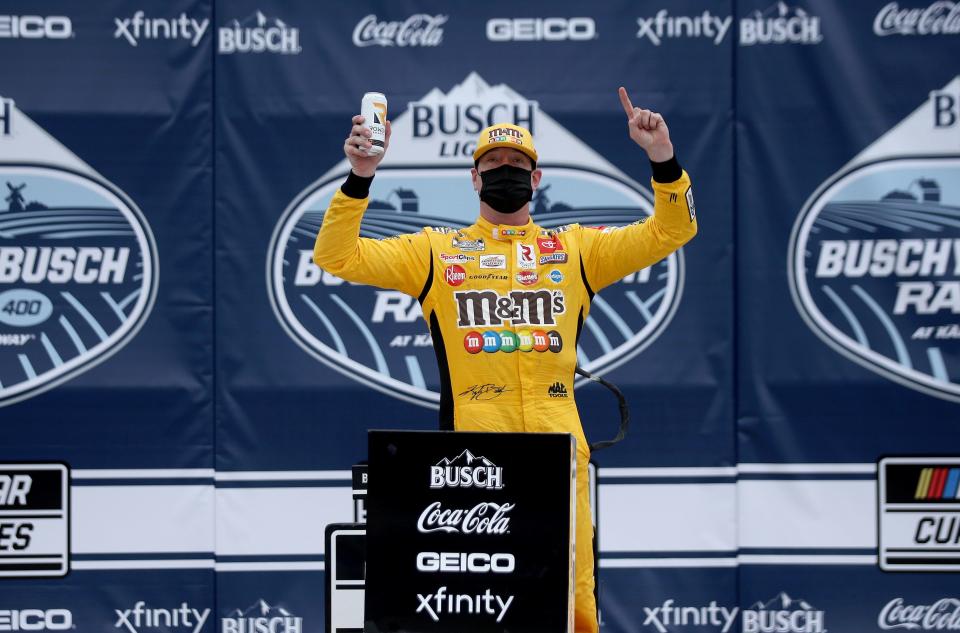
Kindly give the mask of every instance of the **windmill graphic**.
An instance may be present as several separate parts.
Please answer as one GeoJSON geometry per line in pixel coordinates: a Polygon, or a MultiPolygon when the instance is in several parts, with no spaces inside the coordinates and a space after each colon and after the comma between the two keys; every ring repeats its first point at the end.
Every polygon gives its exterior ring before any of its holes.
{"type": "Polygon", "coordinates": [[[6,184],[11,193],[5,198],[9,205],[6,212],[20,212],[24,210],[24,198],[22,192],[26,185],[25,183],[15,186],[8,181],[6,184]]]}

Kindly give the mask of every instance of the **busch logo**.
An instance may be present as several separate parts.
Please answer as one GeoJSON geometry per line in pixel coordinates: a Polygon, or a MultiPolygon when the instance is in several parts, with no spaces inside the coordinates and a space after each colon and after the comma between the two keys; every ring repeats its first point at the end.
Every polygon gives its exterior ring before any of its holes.
{"type": "Polygon", "coordinates": [[[201,631],[210,613],[210,609],[206,608],[201,611],[190,607],[186,602],[182,602],[180,606],[172,609],[158,608],[146,608],[145,601],[137,601],[132,609],[116,610],[117,619],[114,626],[118,629],[122,627],[131,633],[137,633],[146,629],[161,629],[165,631],[181,628],[197,633],[201,631]]]}
{"type": "Polygon", "coordinates": [[[209,25],[209,19],[205,18],[199,22],[193,18],[188,18],[186,14],[182,12],[178,18],[146,18],[143,10],[137,10],[131,18],[113,18],[117,28],[114,33],[114,39],[124,38],[132,46],[136,47],[141,39],[183,39],[189,41],[193,47],[197,46],[205,33],[209,25]]]}
{"type": "Polygon", "coordinates": [[[74,629],[72,612],[67,609],[32,609],[14,610],[0,609],[0,631],[62,631],[74,629]]]}
{"type": "Polygon", "coordinates": [[[896,381],[929,394],[960,401],[960,370],[949,359],[954,358],[960,345],[960,231],[949,218],[960,201],[951,183],[960,176],[960,156],[955,139],[960,78],[943,89],[931,92],[925,104],[891,132],[875,142],[807,203],[797,220],[791,240],[790,280],[795,302],[809,326],[829,344],[853,360],[896,381]]]}
{"type": "Polygon", "coordinates": [[[276,18],[268,18],[259,10],[241,22],[237,19],[231,20],[227,26],[218,28],[218,52],[222,54],[245,53],[258,53],[299,54],[301,50],[298,28],[293,28],[276,18]]]}
{"type": "Polygon", "coordinates": [[[824,611],[816,609],[803,600],[793,599],[782,591],[778,596],[765,603],[761,602],[756,603],[753,608],[742,610],[742,633],[826,633],[824,611]]]}
{"type": "Polygon", "coordinates": [[[436,465],[431,467],[430,482],[430,488],[435,489],[449,487],[462,488],[499,489],[503,487],[503,469],[496,466],[486,458],[482,456],[474,456],[469,450],[465,450],[453,460],[445,458],[436,465]]]}
{"type": "Polygon", "coordinates": [[[145,321],[156,295],[156,247],[144,217],[126,196],[91,170],[80,174],[74,165],[83,163],[49,136],[12,104],[7,119],[16,119],[17,133],[23,139],[19,156],[5,156],[0,165],[0,181],[5,187],[7,204],[0,208],[0,376],[0,406],[16,402],[52,387],[106,359],[128,342],[145,321]],[[58,160],[72,167],[64,171],[54,162],[58,160]]]}
{"type": "Polygon", "coordinates": [[[72,22],[68,16],[0,15],[0,39],[67,39],[73,37],[72,22]]]}
{"type": "Polygon", "coordinates": [[[955,35],[960,33],[960,3],[949,0],[938,0],[923,8],[907,8],[901,9],[897,2],[892,2],[884,6],[877,14],[874,20],[873,31],[877,36],[900,35],[929,35],[948,34],[955,35]]]}
{"type": "Polygon", "coordinates": [[[960,599],[954,598],[943,598],[930,605],[904,605],[904,598],[895,598],[886,604],[878,616],[878,626],[884,630],[888,630],[901,628],[911,630],[949,630],[953,631],[960,630],[960,599]]]}
{"type": "Polygon", "coordinates": [[[437,46],[443,42],[443,32],[442,25],[448,21],[448,15],[437,15],[433,16],[421,13],[412,15],[403,21],[384,22],[378,21],[376,15],[372,14],[366,16],[358,22],[353,32],[353,42],[356,47],[379,46],[392,46],[405,47],[426,46],[430,47],[437,46]]]}
{"type": "Polygon", "coordinates": [[[718,46],[723,40],[733,22],[733,17],[729,15],[725,16],[714,15],[708,10],[697,16],[670,16],[667,9],[661,9],[655,16],[637,19],[639,28],[636,38],[647,38],[652,44],[659,46],[665,38],[706,38],[718,46]]]}
{"type": "Polygon", "coordinates": [[[556,316],[565,312],[564,295],[561,290],[512,291],[506,296],[501,296],[498,292],[491,290],[455,291],[454,296],[458,309],[458,327],[469,328],[478,326],[525,325],[556,325],[556,316]]]}
{"type": "Polygon", "coordinates": [[[221,618],[221,633],[303,633],[303,618],[295,616],[282,607],[272,606],[261,599],[245,610],[236,609],[229,616],[221,618]]]}
{"type": "Polygon", "coordinates": [[[520,41],[576,41],[591,40],[597,37],[595,21],[589,17],[564,18],[560,17],[549,17],[547,18],[496,18],[488,20],[486,27],[486,36],[489,41],[497,42],[520,41]]]}
{"type": "Polygon", "coordinates": [[[443,509],[441,502],[437,501],[430,504],[421,514],[418,521],[418,531],[422,533],[443,532],[448,533],[494,535],[500,535],[509,533],[510,517],[506,516],[516,505],[511,503],[498,503],[486,502],[480,503],[469,509],[443,509]]]}
{"type": "Polygon", "coordinates": [[[778,2],[765,11],[754,11],[752,16],[740,20],[740,46],[747,46],[762,44],[819,44],[823,38],[820,27],[820,18],[809,14],[801,8],[790,8],[783,2],[778,2]]]}
{"type": "MultiPolygon", "coordinates": [[[[531,130],[541,148],[549,148],[550,156],[543,155],[544,179],[530,204],[545,231],[535,237],[556,236],[563,243],[563,232],[550,230],[575,222],[625,226],[652,215],[652,195],[539,108],[536,103],[503,84],[490,84],[472,71],[458,85],[429,90],[392,121],[391,161],[379,168],[360,227],[360,236],[402,248],[408,244],[406,235],[428,229],[445,235],[441,250],[434,254],[434,290],[480,292],[462,296],[463,306],[463,336],[475,331],[478,353],[494,349],[483,341],[501,336],[499,351],[561,351],[558,320],[575,318],[556,284],[576,280],[580,272],[539,270],[539,286],[520,287],[521,294],[484,294],[483,283],[514,280],[513,260],[487,251],[491,237],[470,239],[460,231],[474,222],[479,204],[472,188],[451,188],[469,172],[479,131],[498,122],[511,122],[531,130]],[[466,268],[467,279],[458,287],[446,283],[446,265],[466,268]]],[[[440,406],[440,380],[435,351],[415,295],[347,282],[313,264],[311,246],[332,198],[350,169],[345,158],[297,195],[280,216],[270,243],[267,259],[267,286],[272,308],[285,332],[308,354],[342,374],[396,398],[430,408],[440,406]]],[[[663,332],[676,312],[681,297],[684,265],[681,251],[650,267],[628,275],[593,299],[590,328],[584,328],[577,350],[581,365],[599,375],[636,357],[663,332]]],[[[550,257],[546,264],[569,267],[557,252],[532,254],[533,271],[540,257],[550,257]]],[[[449,279],[456,282],[460,277],[454,268],[449,279]]],[[[445,342],[460,347],[462,340],[445,342]]]]}

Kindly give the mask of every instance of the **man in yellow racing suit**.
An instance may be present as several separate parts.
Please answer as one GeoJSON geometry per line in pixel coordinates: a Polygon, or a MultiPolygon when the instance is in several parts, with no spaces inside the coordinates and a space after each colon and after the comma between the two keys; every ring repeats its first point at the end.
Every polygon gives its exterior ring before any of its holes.
{"type": "Polygon", "coordinates": [[[465,229],[432,228],[383,240],[358,238],[362,216],[367,206],[370,183],[383,154],[368,157],[369,134],[358,115],[344,148],[353,170],[328,206],[315,245],[314,262],[325,270],[346,280],[402,291],[419,299],[433,339],[441,376],[440,427],[449,430],[517,432],[565,432],[573,434],[577,443],[577,498],[575,544],[575,632],[596,633],[598,626],[594,587],[593,532],[588,492],[587,467],[590,456],[573,396],[574,372],[577,361],[576,343],[594,293],[633,272],[656,263],[686,243],[697,231],[690,179],[676,161],[666,124],[659,114],[633,107],[623,87],[619,95],[626,114],[630,137],[647,152],[653,170],[654,216],[620,228],[588,228],[575,224],[548,231],[531,221],[529,203],[541,177],[531,134],[523,128],[509,124],[494,125],[481,132],[474,155],[473,184],[480,197],[480,218],[465,229]]]}

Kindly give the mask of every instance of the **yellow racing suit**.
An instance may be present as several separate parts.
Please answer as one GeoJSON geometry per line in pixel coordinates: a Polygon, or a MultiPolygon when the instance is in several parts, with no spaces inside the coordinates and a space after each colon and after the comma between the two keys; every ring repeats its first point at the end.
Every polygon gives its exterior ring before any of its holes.
{"type": "Polygon", "coordinates": [[[593,530],[589,503],[587,466],[590,456],[574,400],[574,372],[577,361],[576,343],[594,293],[633,272],[653,264],[675,251],[695,235],[697,227],[689,177],[673,160],[672,171],[654,164],[655,215],[624,227],[588,228],[575,224],[548,231],[530,221],[524,226],[494,225],[482,218],[466,229],[434,228],[381,240],[359,237],[362,216],[367,206],[370,180],[351,175],[328,207],[315,243],[314,262],[325,270],[346,280],[400,291],[418,298],[433,339],[441,376],[440,429],[512,432],[567,432],[577,440],[577,498],[575,544],[575,632],[594,633],[598,630],[594,577],[593,530]],[[657,166],[673,178],[671,182],[658,182],[657,166]]]}

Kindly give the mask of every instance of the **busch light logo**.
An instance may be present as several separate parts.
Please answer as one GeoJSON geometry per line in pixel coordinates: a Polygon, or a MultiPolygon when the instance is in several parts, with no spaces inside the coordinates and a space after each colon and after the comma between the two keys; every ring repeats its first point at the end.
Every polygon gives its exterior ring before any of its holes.
{"type": "Polygon", "coordinates": [[[245,610],[235,609],[227,616],[221,618],[221,626],[220,633],[303,633],[303,618],[294,615],[282,607],[272,606],[265,601],[261,599],[245,610]]]}
{"type": "Polygon", "coordinates": [[[778,2],[764,11],[756,10],[749,16],[740,20],[740,37],[739,42],[742,47],[760,44],[819,44],[823,38],[820,25],[820,18],[812,15],[799,7],[791,8],[783,2],[778,2]]]}
{"type": "Polygon", "coordinates": [[[437,15],[433,16],[421,13],[412,15],[402,21],[380,21],[375,14],[368,15],[359,21],[353,31],[353,42],[356,47],[383,46],[413,47],[420,46],[433,47],[441,44],[443,39],[443,32],[442,25],[448,21],[448,15],[437,15]]]}
{"type": "Polygon", "coordinates": [[[482,456],[474,456],[469,450],[465,450],[453,460],[445,458],[436,465],[430,468],[430,489],[437,489],[449,487],[457,488],[501,489],[503,485],[503,469],[494,465],[491,461],[482,456]]]}
{"type": "MultiPolygon", "coordinates": [[[[504,85],[490,85],[474,73],[446,93],[434,88],[394,120],[389,158],[378,170],[361,228],[361,237],[386,240],[427,227],[452,227],[450,253],[483,258],[486,244],[458,239],[456,229],[471,225],[477,219],[479,202],[466,176],[473,165],[472,154],[479,131],[493,122],[512,122],[532,129],[545,175],[532,201],[533,219],[547,229],[577,222],[587,225],[623,226],[652,214],[652,195],[525,98],[504,85]]],[[[312,261],[314,241],[330,199],[346,177],[350,166],[345,159],[293,200],[280,219],[272,239],[267,262],[268,289],[275,313],[288,334],[311,355],[346,375],[400,399],[434,408],[438,407],[440,382],[434,350],[416,298],[397,291],[352,284],[318,268],[312,261]]],[[[679,251],[654,266],[633,274],[603,290],[594,300],[577,348],[579,365],[599,375],[630,360],[654,341],[671,320],[679,302],[683,279],[683,256],[679,251]]],[[[463,328],[516,325],[549,326],[567,308],[561,289],[519,290],[504,296],[480,288],[457,295],[459,324],[463,328]]],[[[544,277],[554,267],[568,267],[561,275],[580,274],[561,256],[535,272],[544,277]]],[[[461,281],[453,263],[449,277],[442,268],[436,272],[438,284],[461,281]]]]}
{"type": "Polygon", "coordinates": [[[928,100],[896,128],[873,144],[844,169],[819,188],[800,213],[791,238],[789,276],[795,303],[808,325],[829,345],[858,363],[904,385],[943,398],[960,401],[960,225],[957,220],[960,203],[960,152],[957,144],[960,77],[944,89],[932,92],[928,100]]]}
{"type": "Polygon", "coordinates": [[[218,54],[255,53],[299,54],[301,50],[298,28],[291,27],[278,18],[267,18],[260,10],[242,20],[233,19],[226,25],[218,29],[218,54]]]}
{"type": "Polygon", "coordinates": [[[742,610],[742,633],[826,633],[824,611],[816,609],[804,600],[792,598],[784,592],[766,602],[758,602],[751,608],[742,610]]]}
{"type": "Polygon", "coordinates": [[[5,125],[0,132],[0,185],[6,197],[0,207],[0,406],[17,402],[50,388],[105,360],[125,345],[140,328],[153,305],[157,282],[157,255],[153,238],[142,214],[124,193],[105,181],[7,101],[5,125]]]}

